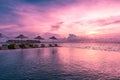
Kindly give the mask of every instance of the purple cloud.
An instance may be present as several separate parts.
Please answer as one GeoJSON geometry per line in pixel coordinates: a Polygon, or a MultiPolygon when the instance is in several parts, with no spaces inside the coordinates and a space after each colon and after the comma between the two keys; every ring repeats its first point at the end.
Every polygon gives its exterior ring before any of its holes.
{"type": "Polygon", "coordinates": [[[94,22],[100,26],[105,26],[110,25],[119,24],[120,22],[120,16],[114,16],[109,18],[97,20],[94,22]]]}
{"type": "Polygon", "coordinates": [[[59,29],[64,22],[59,22],[51,26],[51,31],[55,31],[59,29]]]}

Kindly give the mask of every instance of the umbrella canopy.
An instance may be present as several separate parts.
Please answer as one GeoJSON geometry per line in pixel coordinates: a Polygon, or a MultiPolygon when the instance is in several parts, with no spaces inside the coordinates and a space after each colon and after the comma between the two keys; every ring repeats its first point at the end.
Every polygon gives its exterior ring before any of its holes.
{"type": "Polygon", "coordinates": [[[0,34],[0,43],[5,41],[3,40],[1,39],[3,38],[9,38],[1,33],[0,34]]]}
{"type": "Polygon", "coordinates": [[[54,36],[53,36],[48,39],[56,40],[58,39],[54,36]]]}
{"type": "Polygon", "coordinates": [[[20,35],[15,38],[22,38],[20,39],[27,38],[27,37],[22,34],[20,34],[20,35]]]}
{"type": "Polygon", "coordinates": [[[3,38],[7,36],[4,36],[1,32],[0,34],[0,38],[3,38]]]}
{"type": "Polygon", "coordinates": [[[43,40],[45,39],[40,36],[38,36],[33,39],[36,39],[43,40]]]}

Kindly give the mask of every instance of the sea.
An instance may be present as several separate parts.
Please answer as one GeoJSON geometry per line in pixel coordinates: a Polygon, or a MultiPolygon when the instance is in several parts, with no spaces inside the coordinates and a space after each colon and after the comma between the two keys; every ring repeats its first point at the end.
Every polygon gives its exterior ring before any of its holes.
{"type": "Polygon", "coordinates": [[[0,50],[0,80],[120,80],[120,44],[118,43],[59,43],[60,47],[53,47],[39,48],[25,49],[5,50],[0,50]]]}

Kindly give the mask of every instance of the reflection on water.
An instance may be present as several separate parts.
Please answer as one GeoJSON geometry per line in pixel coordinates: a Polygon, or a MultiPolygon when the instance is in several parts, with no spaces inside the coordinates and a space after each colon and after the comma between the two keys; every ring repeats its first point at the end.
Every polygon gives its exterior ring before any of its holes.
{"type": "Polygon", "coordinates": [[[120,63],[119,65],[120,59],[120,54],[119,52],[103,51],[97,50],[85,49],[70,47],[59,47],[55,48],[48,48],[32,49],[14,50],[12,50],[0,51],[0,80],[119,80],[120,78],[120,63]]]}
{"type": "Polygon", "coordinates": [[[116,44],[118,43],[65,43],[63,44],[62,45],[62,46],[67,47],[72,47],[84,49],[98,50],[105,51],[109,51],[120,52],[120,43],[116,44]]]}

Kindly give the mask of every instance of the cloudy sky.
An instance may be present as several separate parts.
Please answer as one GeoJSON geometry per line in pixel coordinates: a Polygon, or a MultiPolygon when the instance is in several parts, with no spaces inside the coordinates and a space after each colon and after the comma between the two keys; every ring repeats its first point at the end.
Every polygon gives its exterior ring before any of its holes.
{"type": "Polygon", "coordinates": [[[13,36],[23,33],[21,34],[30,35],[51,35],[53,34],[61,37],[65,37],[69,34],[75,34],[78,36],[98,37],[108,36],[107,37],[113,36],[111,37],[116,37],[120,36],[120,0],[0,0],[0,32],[4,34],[13,36]]]}

